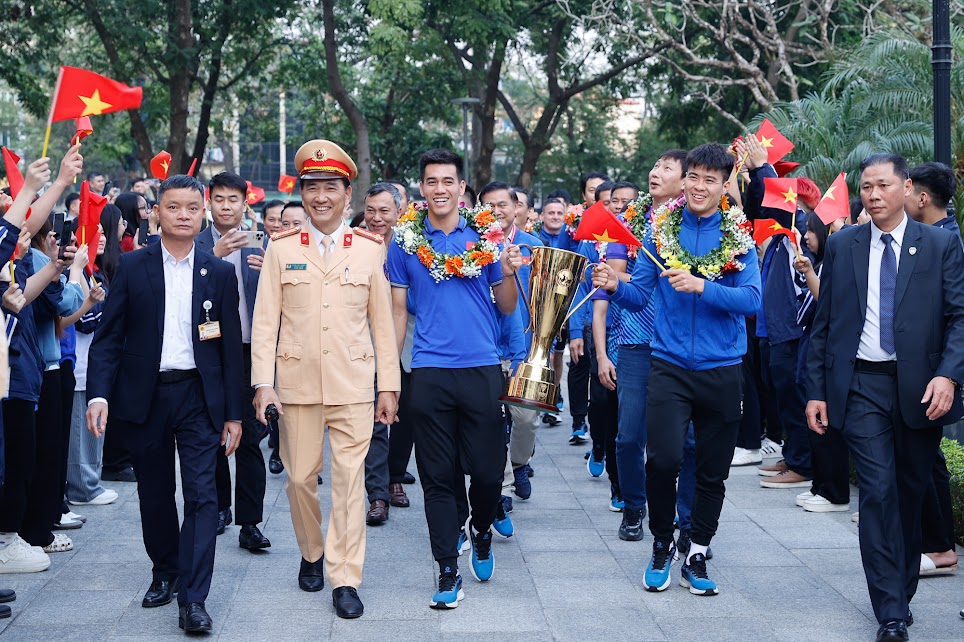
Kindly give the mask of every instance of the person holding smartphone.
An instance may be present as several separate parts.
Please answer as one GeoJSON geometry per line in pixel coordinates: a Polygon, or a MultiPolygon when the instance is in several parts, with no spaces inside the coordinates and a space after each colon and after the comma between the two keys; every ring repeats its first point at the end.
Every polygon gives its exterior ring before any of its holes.
{"type": "Polygon", "coordinates": [[[257,526],[263,519],[263,505],[266,486],[266,467],[260,444],[266,433],[264,426],[256,421],[253,408],[254,390],[249,386],[251,362],[251,327],[263,253],[261,247],[253,248],[249,246],[249,233],[242,225],[246,209],[247,184],[238,174],[223,172],[214,176],[209,183],[209,207],[214,222],[198,234],[195,240],[198,249],[232,264],[238,281],[239,308],[242,330],[244,372],[242,382],[243,390],[242,437],[236,456],[235,505],[236,517],[231,514],[231,476],[223,447],[218,457],[217,480],[219,511],[218,534],[222,534],[234,517],[240,527],[239,546],[252,551],[269,548],[271,544],[257,526]]]}

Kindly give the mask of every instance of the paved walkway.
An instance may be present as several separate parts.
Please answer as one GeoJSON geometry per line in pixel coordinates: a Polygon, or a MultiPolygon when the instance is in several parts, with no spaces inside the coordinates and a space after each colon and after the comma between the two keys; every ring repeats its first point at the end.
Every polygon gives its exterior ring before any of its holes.
{"type": "MultiPolygon", "coordinates": [[[[515,504],[516,537],[493,543],[497,571],[492,581],[482,585],[472,578],[463,555],[466,598],[458,609],[441,613],[427,608],[435,580],[419,486],[407,486],[413,507],[392,510],[388,525],[369,529],[365,580],[360,593],[367,611],[361,620],[342,621],[333,616],[329,586],[322,593],[306,594],[296,586],[299,559],[281,476],[269,476],[264,531],[274,546],[257,556],[238,548],[236,525],[219,538],[214,581],[207,606],[215,622],[215,639],[229,640],[511,641],[568,640],[635,641],[873,640],[876,631],[860,563],[856,530],[849,513],[811,515],[794,506],[794,491],[761,489],[754,468],[733,469],[710,569],[722,592],[716,597],[694,597],[677,585],[679,564],[673,567],[674,584],[662,594],[643,591],[640,577],[653,545],[649,533],[642,542],[623,542],[615,536],[621,516],[608,510],[609,482],[587,476],[582,449],[567,445],[568,424],[539,430],[532,500],[515,504]]],[[[13,619],[0,620],[1,640],[153,640],[183,636],[177,626],[176,605],[144,610],[139,603],[150,581],[150,564],[141,542],[138,503],[133,484],[114,483],[121,497],[114,505],[87,508],[88,525],[72,534],[75,551],[53,555],[53,567],[41,574],[0,576],[0,586],[12,586],[18,593],[13,619]]],[[[957,576],[925,579],[913,604],[916,622],[910,631],[914,640],[964,640],[964,623],[957,615],[964,602],[964,572],[957,576]]],[[[322,504],[326,516],[330,497],[322,486],[322,504]]]]}

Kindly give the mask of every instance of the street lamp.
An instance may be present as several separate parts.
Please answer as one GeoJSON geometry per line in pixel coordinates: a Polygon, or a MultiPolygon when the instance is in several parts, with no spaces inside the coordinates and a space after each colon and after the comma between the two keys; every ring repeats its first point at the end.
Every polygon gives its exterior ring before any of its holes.
{"type": "Polygon", "coordinates": [[[461,106],[463,115],[463,177],[468,183],[470,175],[470,156],[468,130],[468,113],[470,106],[478,104],[481,102],[479,98],[471,97],[465,97],[453,99],[449,102],[461,106]]]}
{"type": "Polygon", "coordinates": [[[932,51],[934,114],[934,159],[949,166],[951,162],[951,152],[950,73],[952,58],[952,46],[950,38],[950,16],[948,0],[932,0],[932,17],[933,21],[932,34],[932,51]]]}

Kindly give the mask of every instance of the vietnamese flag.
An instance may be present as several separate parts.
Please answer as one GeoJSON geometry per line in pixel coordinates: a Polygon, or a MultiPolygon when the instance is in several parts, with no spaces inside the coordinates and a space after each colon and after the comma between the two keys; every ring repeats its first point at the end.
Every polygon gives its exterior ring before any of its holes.
{"type": "MultiPolygon", "coordinates": [[[[79,213],[77,219],[77,235],[78,245],[87,245],[91,253],[91,257],[86,268],[88,274],[92,276],[100,234],[98,227],[100,222],[101,214],[108,201],[107,197],[91,192],[89,188],[89,181],[85,181],[81,184],[79,213]]],[[[68,239],[62,241],[68,243],[68,239]]]]}
{"type": "Polygon", "coordinates": [[[780,160],[796,146],[781,134],[769,120],[765,119],[757,133],[757,137],[763,146],[767,149],[768,156],[767,163],[773,164],[780,160]]]}
{"type": "Polygon", "coordinates": [[[171,154],[163,150],[153,157],[150,162],[150,169],[153,177],[162,181],[167,179],[171,161],[171,154]]]}
{"type": "Polygon", "coordinates": [[[24,185],[24,179],[19,169],[18,165],[20,161],[20,157],[6,147],[2,147],[2,153],[8,182],[12,198],[15,199],[24,185]]]}
{"type": "Polygon", "coordinates": [[[846,173],[841,172],[828,189],[814,211],[823,223],[828,225],[841,218],[850,217],[849,198],[849,192],[846,180],[846,173]]]}
{"type": "Polygon", "coordinates": [[[249,205],[252,205],[262,201],[265,199],[265,190],[259,187],[253,186],[250,181],[246,181],[247,185],[246,199],[249,205]]]}
{"type": "Polygon", "coordinates": [[[72,145],[76,145],[83,139],[93,133],[93,130],[89,116],[84,116],[76,119],[75,128],[75,134],[71,142],[72,145]]]}
{"type": "Polygon", "coordinates": [[[95,116],[125,110],[137,109],[142,105],[143,93],[141,87],[131,87],[119,82],[87,70],[72,67],[62,66],[59,72],[47,124],[88,116],[95,116]]]}
{"type": "Polygon", "coordinates": [[[642,244],[623,223],[598,200],[596,203],[584,211],[579,225],[573,238],[577,240],[584,240],[608,243],[612,242],[625,244],[630,247],[638,247],[642,244]]]}
{"type": "Polygon", "coordinates": [[[779,177],[783,177],[800,167],[800,163],[788,161],[776,161],[773,166],[779,177]]]}
{"type": "Polygon", "coordinates": [[[294,190],[296,182],[296,177],[284,174],[282,174],[279,180],[277,189],[281,192],[291,194],[294,190]]]}
{"type": "Polygon", "coordinates": [[[797,178],[768,178],[764,178],[765,191],[761,206],[778,209],[792,213],[796,213],[798,196],[797,189],[797,178]]]}
{"type": "Polygon", "coordinates": [[[777,220],[772,219],[758,219],[754,221],[754,227],[753,238],[758,246],[762,246],[765,241],[773,236],[782,234],[791,239],[791,243],[795,243],[795,236],[792,229],[782,226],[777,220]]]}

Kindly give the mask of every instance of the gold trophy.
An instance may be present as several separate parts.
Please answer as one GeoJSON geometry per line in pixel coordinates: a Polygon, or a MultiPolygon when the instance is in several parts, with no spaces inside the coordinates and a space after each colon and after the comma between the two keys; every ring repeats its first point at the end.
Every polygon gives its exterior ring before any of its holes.
{"type": "Polygon", "coordinates": [[[499,400],[505,403],[558,414],[559,387],[555,382],[555,374],[550,364],[552,346],[568,318],[596,292],[596,287],[581,301],[570,309],[580,283],[585,278],[588,259],[580,254],[564,250],[542,246],[534,247],[521,244],[531,252],[529,288],[528,301],[523,296],[524,290],[517,274],[516,278],[520,298],[525,304],[530,316],[530,323],[526,329],[533,332],[532,342],[526,358],[509,379],[506,392],[499,400]]]}

